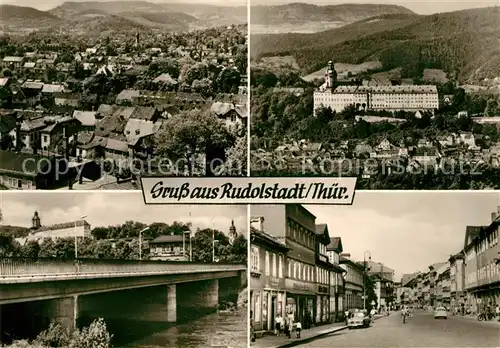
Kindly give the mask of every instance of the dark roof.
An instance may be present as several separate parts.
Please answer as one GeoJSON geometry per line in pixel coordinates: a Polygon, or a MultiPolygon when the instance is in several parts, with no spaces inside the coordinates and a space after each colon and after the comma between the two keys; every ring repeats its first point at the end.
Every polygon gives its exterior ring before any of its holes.
{"type": "Polygon", "coordinates": [[[479,236],[480,232],[482,226],[466,226],[466,230],[464,242],[464,248],[471,244],[472,241],[478,236],[479,236]]]}
{"type": "Polygon", "coordinates": [[[317,236],[322,238],[323,240],[321,241],[325,244],[329,243],[329,239],[330,239],[329,235],[328,228],[327,224],[316,224],[315,227],[315,232],[317,236]]]}
{"type": "Polygon", "coordinates": [[[363,265],[360,264],[352,260],[341,256],[339,262],[339,264],[349,264],[355,268],[361,271],[363,271],[364,268],[363,265]]]}
{"type": "Polygon", "coordinates": [[[182,241],[187,239],[188,240],[185,236],[181,235],[162,235],[149,242],[150,244],[169,243],[177,243],[182,242],[182,241]]]}
{"type": "Polygon", "coordinates": [[[334,237],[330,238],[330,243],[327,247],[327,251],[334,251],[338,253],[344,252],[343,251],[342,243],[341,241],[341,237],[334,237]]]}
{"type": "Polygon", "coordinates": [[[44,156],[37,155],[5,150],[0,150],[0,172],[5,173],[9,173],[21,174],[25,176],[29,176],[33,177],[38,174],[37,169],[37,163],[39,168],[39,169],[43,169],[41,164],[45,163],[48,165],[49,158],[44,156]]]}
{"type": "Polygon", "coordinates": [[[84,225],[90,226],[90,224],[84,220],[79,220],[75,221],[56,224],[48,226],[43,226],[36,230],[35,231],[35,232],[50,231],[75,227],[76,226],[86,226],[84,225]]]}
{"type": "Polygon", "coordinates": [[[131,113],[130,118],[151,121],[155,115],[156,109],[153,107],[141,106],[137,106],[134,111],[131,113]]]}
{"type": "Polygon", "coordinates": [[[286,246],[286,244],[282,242],[275,237],[270,235],[263,231],[257,230],[256,228],[252,227],[251,228],[251,241],[252,243],[257,242],[268,245],[277,249],[282,250],[286,252],[290,250],[290,248],[286,246]]]}

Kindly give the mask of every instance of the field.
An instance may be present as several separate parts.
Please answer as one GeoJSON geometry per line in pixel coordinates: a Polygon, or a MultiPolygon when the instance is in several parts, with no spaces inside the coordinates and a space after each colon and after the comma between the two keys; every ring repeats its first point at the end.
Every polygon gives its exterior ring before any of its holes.
{"type": "Polygon", "coordinates": [[[447,73],[442,70],[438,69],[425,69],[424,72],[423,77],[425,82],[432,83],[442,84],[447,82],[448,80],[446,74],[447,73]]]}
{"type": "MultiPolygon", "coordinates": [[[[337,72],[339,78],[346,78],[349,71],[352,75],[356,75],[366,71],[381,68],[382,65],[380,61],[369,61],[361,64],[355,64],[335,63],[335,69],[337,72]]],[[[319,79],[323,78],[325,73],[326,65],[325,67],[315,72],[303,77],[303,79],[307,81],[311,81],[315,79],[319,79]]]]}
{"type": "Polygon", "coordinates": [[[286,67],[290,67],[295,70],[299,70],[300,68],[297,63],[294,57],[290,56],[277,56],[273,57],[264,57],[257,63],[252,65],[258,67],[262,67],[270,70],[271,71],[275,71],[280,70],[286,67]]]}
{"type": "Polygon", "coordinates": [[[347,23],[341,22],[331,22],[323,21],[319,22],[309,21],[301,21],[297,23],[287,23],[267,25],[261,24],[251,24],[251,34],[274,34],[297,33],[310,34],[337,28],[345,25],[347,23]]]}

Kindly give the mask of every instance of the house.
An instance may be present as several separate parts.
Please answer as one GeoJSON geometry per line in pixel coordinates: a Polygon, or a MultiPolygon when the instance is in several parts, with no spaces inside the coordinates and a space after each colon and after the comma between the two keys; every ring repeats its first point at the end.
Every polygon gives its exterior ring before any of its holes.
{"type": "Polygon", "coordinates": [[[190,239],[190,234],[186,233],[181,235],[163,235],[156,238],[149,242],[150,254],[150,260],[175,261],[189,261],[190,257],[190,250],[191,246],[190,239]]]}
{"type": "Polygon", "coordinates": [[[38,96],[41,92],[44,85],[44,83],[40,81],[27,80],[27,81],[22,84],[21,88],[24,94],[27,98],[38,96]]]}
{"type": "Polygon", "coordinates": [[[92,132],[79,132],[76,141],[76,156],[80,158],[90,158],[88,157],[97,158],[104,158],[105,154],[105,150],[107,145],[108,138],[97,136],[92,132]]]}
{"type": "Polygon", "coordinates": [[[151,121],[140,119],[130,118],[127,123],[125,127],[124,132],[129,147],[133,148],[134,152],[141,153],[145,155],[152,154],[153,150],[153,141],[145,142],[146,138],[150,139],[160,128],[162,124],[162,121],[153,122],[151,121]]]}
{"type": "Polygon", "coordinates": [[[140,94],[140,91],[136,90],[122,90],[117,96],[115,100],[116,103],[119,104],[126,102],[130,102],[131,103],[133,102],[135,98],[139,98],[140,94]]]}
{"type": "Polygon", "coordinates": [[[119,138],[125,140],[124,133],[125,126],[133,112],[135,111],[135,107],[118,107],[112,114],[105,117],[97,122],[95,131],[97,135],[104,137],[112,137],[119,138]]]}
{"type": "Polygon", "coordinates": [[[11,80],[9,77],[2,77],[4,78],[0,78],[0,87],[8,87],[9,84],[11,80]]]}
{"type": "Polygon", "coordinates": [[[57,94],[65,92],[65,89],[63,85],[57,84],[44,84],[42,88],[42,95],[50,96],[54,96],[57,94]]]}
{"type": "Polygon", "coordinates": [[[418,162],[421,165],[433,165],[437,164],[438,158],[440,157],[438,152],[436,148],[434,147],[420,147],[415,149],[415,151],[412,156],[414,160],[418,162]]]}
{"type": "Polygon", "coordinates": [[[210,108],[210,112],[217,116],[219,119],[223,120],[226,126],[240,125],[246,123],[247,116],[247,112],[246,107],[240,105],[236,105],[231,103],[214,102],[210,108]]]}
{"type": "Polygon", "coordinates": [[[111,138],[108,138],[106,142],[105,149],[105,157],[117,160],[120,160],[127,157],[130,157],[132,154],[127,142],[123,140],[119,140],[111,138]]]}
{"type": "Polygon", "coordinates": [[[75,93],[56,93],[55,96],[55,105],[60,106],[68,106],[76,108],[79,106],[81,100],[81,96],[79,94],[75,93]]]}
{"type": "Polygon", "coordinates": [[[158,110],[154,107],[140,106],[136,106],[130,116],[130,118],[139,120],[143,120],[147,121],[156,122],[160,116],[160,114],[158,110]]]}
{"type": "Polygon", "coordinates": [[[41,140],[40,131],[46,127],[46,124],[42,116],[37,118],[25,119],[18,125],[20,126],[11,130],[9,134],[14,143],[19,151],[23,148],[36,151],[41,148],[41,140]]]}
{"type": "Polygon", "coordinates": [[[5,187],[16,190],[45,189],[51,189],[62,185],[72,174],[67,168],[67,163],[63,158],[57,157],[48,157],[6,150],[0,150],[0,184],[5,187]],[[58,172],[56,174],[56,167],[58,172]]]}
{"type": "Polygon", "coordinates": [[[177,83],[178,82],[167,73],[164,73],[160,75],[153,80],[154,83],[169,85],[176,85],[177,83]]]}
{"type": "Polygon", "coordinates": [[[21,68],[23,65],[24,61],[24,57],[14,56],[7,56],[3,58],[2,63],[2,67],[5,68],[12,68],[10,67],[17,68],[21,68]]]}
{"type": "Polygon", "coordinates": [[[370,157],[377,158],[392,158],[400,155],[400,149],[394,145],[389,142],[388,139],[383,139],[378,145],[374,147],[374,152],[370,153],[370,157]]]}
{"type": "Polygon", "coordinates": [[[454,146],[455,144],[455,137],[452,135],[444,135],[440,136],[436,136],[438,137],[436,139],[441,146],[446,147],[454,146]]]}
{"type": "Polygon", "coordinates": [[[458,142],[465,145],[466,146],[470,149],[476,148],[475,138],[474,134],[467,132],[463,132],[465,133],[460,133],[459,136],[458,142]]]}
{"type": "Polygon", "coordinates": [[[43,151],[54,151],[57,146],[63,146],[66,151],[68,144],[64,142],[64,137],[67,137],[66,141],[69,142],[72,135],[74,135],[77,129],[80,124],[78,120],[75,119],[71,116],[58,116],[54,117],[48,116],[50,117],[44,117],[44,122],[46,126],[40,130],[40,146],[43,151]]]}
{"type": "Polygon", "coordinates": [[[97,120],[100,120],[104,118],[113,114],[113,113],[120,107],[116,105],[102,104],[101,104],[96,112],[95,116],[97,120]]]}

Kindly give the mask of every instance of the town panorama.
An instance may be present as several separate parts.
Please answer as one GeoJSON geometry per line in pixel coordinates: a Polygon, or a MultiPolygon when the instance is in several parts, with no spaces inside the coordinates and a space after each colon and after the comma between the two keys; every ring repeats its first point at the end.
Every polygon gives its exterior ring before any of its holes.
{"type": "Polygon", "coordinates": [[[0,5],[0,60],[1,67],[0,88],[0,184],[3,189],[140,189],[140,177],[148,175],[177,176],[241,176],[247,174],[247,7],[221,7],[199,4],[122,1],[108,2],[67,2],[48,10],[12,5],[0,5]]]}
{"type": "MultiPolygon", "coordinates": [[[[343,4],[294,4],[252,7],[251,26],[251,172],[255,176],[357,176],[360,189],[488,189],[500,187],[499,144],[500,52],[498,42],[500,38],[500,7],[465,8],[465,4],[451,5],[444,9],[439,4],[402,2],[395,5],[348,3],[343,4]]],[[[484,1],[470,3],[469,7],[487,6],[484,1]]]]}

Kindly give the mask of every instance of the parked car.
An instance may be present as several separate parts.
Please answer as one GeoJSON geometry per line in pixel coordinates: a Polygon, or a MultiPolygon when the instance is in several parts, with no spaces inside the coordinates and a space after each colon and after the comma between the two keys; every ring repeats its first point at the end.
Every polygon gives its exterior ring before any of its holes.
{"type": "Polygon", "coordinates": [[[372,320],[370,317],[361,312],[360,312],[353,314],[353,317],[348,320],[348,327],[349,329],[358,328],[366,328],[370,327],[372,320]]]}
{"type": "Polygon", "coordinates": [[[445,307],[437,307],[435,311],[434,312],[434,318],[437,319],[447,319],[447,312],[445,307]]]}

